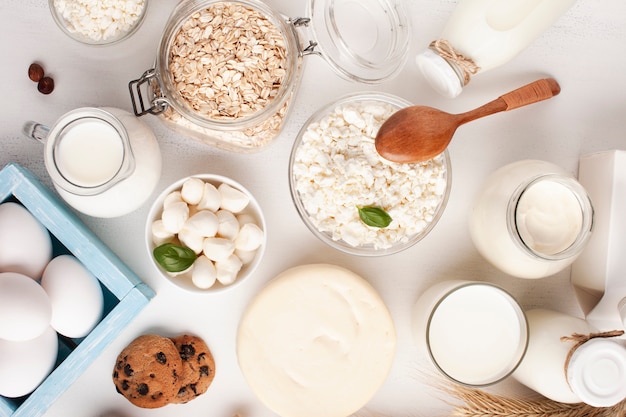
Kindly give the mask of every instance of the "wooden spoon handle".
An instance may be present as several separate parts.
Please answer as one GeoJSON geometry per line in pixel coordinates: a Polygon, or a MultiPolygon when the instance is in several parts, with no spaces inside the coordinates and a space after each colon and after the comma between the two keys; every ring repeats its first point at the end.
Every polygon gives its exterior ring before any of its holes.
{"type": "Polygon", "coordinates": [[[456,120],[459,125],[496,113],[510,110],[538,102],[552,97],[560,93],[560,87],[556,80],[549,78],[537,80],[505,94],[490,102],[473,110],[456,115],[456,120]]]}
{"type": "Polygon", "coordinates": [[[507,106],[505,110],[510,110],[530,104],[545,100],[557,95],[560,93],[560,87],[556,80],[549,78],[538,80],[512,91],[499,97],[505,102],[507,106]]]}

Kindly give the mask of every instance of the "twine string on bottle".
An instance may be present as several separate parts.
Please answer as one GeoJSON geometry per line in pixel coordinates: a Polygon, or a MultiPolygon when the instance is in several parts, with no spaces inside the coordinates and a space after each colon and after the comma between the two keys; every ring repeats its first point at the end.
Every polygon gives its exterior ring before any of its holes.
{"type": "Polygon", "coordinates": [[[595,338],[609,338],[622,336],[625,332],[622,330],[613,330],[611,331],[600,332],[585,334],[574,333],[570,336],[563,336],[559,339],[563,342],[574,342],[574,344],[568,353],[564,365],[564,370],[566,379],[567,381],[567,376],[569,363],[575,351],[581,346],[588,341],[595,338]]]}
{"type": "Polygon", "coordinates": [[[480,69],[471,58],[465,56],[456,50],[452,46],[446,39],[439,39],[431,42],[429,46],[437,52],[440,56],[448,61],[453,63],[461,70],[463,77],[463,84],[464,86],[468,84],[472,75],[475,75],[480,69]]]}

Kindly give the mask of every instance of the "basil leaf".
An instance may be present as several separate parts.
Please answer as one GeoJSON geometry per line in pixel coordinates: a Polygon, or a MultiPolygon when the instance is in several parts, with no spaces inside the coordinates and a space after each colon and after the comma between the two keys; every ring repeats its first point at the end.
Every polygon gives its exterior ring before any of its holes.
{"type": "Polygon", "coordinates": [[[391,216],[380,207],[370,206],[366,206],[364,207],[357,207],[359,214],[360,219],[367,225],[373,227],[382,228],[386,227],[390,224],[392,220],[391,216]]]}
{"type": "Polygon", "coordinates": [[[174,243],[166,243],[156,247],[153,251],[153,256],[162,268],[169,272],[180,272],[185,270],[193,264],[197,257],[193,250],[189,248],[173,244],[174,243]]]}

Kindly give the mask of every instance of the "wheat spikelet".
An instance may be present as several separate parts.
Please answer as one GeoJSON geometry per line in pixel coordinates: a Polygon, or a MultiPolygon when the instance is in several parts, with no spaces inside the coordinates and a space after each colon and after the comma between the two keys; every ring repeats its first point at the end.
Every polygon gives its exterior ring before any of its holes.
{"type": "Polygon", "coordinates": [[[571,404],[560,403],[546,398],[532,399],[512,398],[490,393],[477,389],[454,385],[438,387],[463,403],[454,405],[449,399],[445,400],[454,407],[451,416],[460,417],[561,417],[626,417],[626,400],[611,407],[597,408],[583,403],[571,404]]]}

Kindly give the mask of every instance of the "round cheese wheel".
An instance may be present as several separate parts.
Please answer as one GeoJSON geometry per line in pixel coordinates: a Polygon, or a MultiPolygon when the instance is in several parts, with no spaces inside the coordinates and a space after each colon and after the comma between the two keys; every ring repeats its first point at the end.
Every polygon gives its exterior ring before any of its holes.
{"type": "Polygon", "coordinates": [[[396,347],[396,335],[392,319],[386,306],[374,288],[358,275],[341,267],[325,264],[313,264],[291,268],[278,275],[254,298],[243,315],[238,331],[237,352],[239,365],[246,380],[257,397],[270,409],[282,417],[344,417],[354,413],[368,402],[385,381],[392,365],[396,347]]]}

